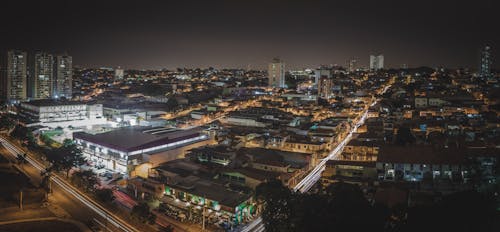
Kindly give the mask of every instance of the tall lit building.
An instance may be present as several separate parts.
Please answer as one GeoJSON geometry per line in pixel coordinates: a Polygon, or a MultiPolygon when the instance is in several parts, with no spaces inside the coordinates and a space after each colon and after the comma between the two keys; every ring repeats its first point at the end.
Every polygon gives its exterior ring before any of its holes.
{"type": "Polygon", "coordinates": [[[319,78],[318,85],[318,95],[323,98],[327,98],[326,99],[330,98],[332,93],[333,81],[330,77],[326,76],[322,76],[319,78]]]}
{"type": "Polygon", "coordinates": [[[272,63],[269,63],[268,69],[269,87],[280,88],[284,88],[286,87],[285,82],[285,63],[280,60],[280,59],[276,58],[274,59],[273,59],[272,63]]]}
{"type": "Polygon", "coordinates": [[[381,54],[377,55],[370,55],[370,70],[372,70],[376,71],[384,68],[384,56],[381,54]]]}
{"type": "Polygon", "coordinates": [[[348,71],[350,72],[354,72],[356,71],[357,59],[353,58],[349,59],[351,60],[348,60],[348,71]]]}
{"type": "Polygon", "coordinates": [[[27,53],[23,51],[17,50],[11,50],[7,52],[7,57],[5,66],[4,80],[5,78],[4,85],[5,83],[4,92],[5,90],[4,96],[8,101],[15,102],[27,99],[27,53]]]}
{"type": "Polygon", "coordinates": [[[329,68],[322,66],[314,71],[315,77],[315,83],[318,87],[319,85],[319,81],[321,77],[326,77],[330,78],[332,75],[332,70],[329,68]]]}
{"type": "Polygon", "coordinates": [[[57,98],[60,97],[64,97],[68,99],[72,99],[72,57],[65,55],[60,55],[56,57],[55,68],[54,67],[55,76],[55,87],[54,85],[55,90],[53,96],[57,98]]]}
{"type": "Polygon", "coordinates": [[[39,99],[45,99],[53,97],[54,79],[53,65],[54,60],[52,55],[43,52],[35,53],[34,60],[34,67],[32,71],[34,80],[33,82],[34,86],[33,85],[34,91],[34,98],[39,99]]]}
{"type": "Polygon", "coordinates": [[[123,69],[120,67],[119,67],[114,70],[115,72],[115,79],[123,79],[124,77],[124,69],[123,69]]]}
{"type": "Polygon", "coordinates": [[[485,46],[481,51],[480,54],[479,73],[479,77],[486,79],[488,79],[492,77],[491,70],[492,62],[491,53],[491,49],[489,46],[485,46]]]}

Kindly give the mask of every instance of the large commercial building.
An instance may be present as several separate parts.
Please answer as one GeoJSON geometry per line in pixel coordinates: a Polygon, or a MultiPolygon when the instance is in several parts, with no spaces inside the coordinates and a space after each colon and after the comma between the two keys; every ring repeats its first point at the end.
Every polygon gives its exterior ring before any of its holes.
{"type": "Polygon", "coordinates": [[[370,70],[376,71],[384,68],[384,55],[380,54],[378,55],[370,55],[370,70]]]}
{"type": "Polygon", "coordinates": [[[269,64],[268,69],[269,87],[278,88],[285,88],[285,63],[280,60],[280,59],[276,58],[274,59],[273,59],[272,63],[269,64]]]}
{"type": "Polygon", "coordinates": [[[72,57],[65,55],[60,55],[56,57],[55,68],[55,87],[54,96],[55,98],[64,97],[68,99],[72,99],[72,57]]]}
{"type": "Polygon", "coordinates": [[[19,115],[22,116],[27,126],[41,126],[53,128],[60,127],[82,127],[101,124],[105,124],[106,120],[103,116],[103,109],[101,104],[88,104],[80,102],[70,101],[63,101],[57,100],[46,99],[42,100],[35,100],[21,103],[19,109],[19,115]]]}
{"type": "Polygon", "coordinates": [[[45,99],[53,97],[54,79],[53,64],[54,60],[52,55],[43,52],[35,53],[34,59],[33,78],[34,78],[33,83],[34,84],[33,88],[34,98],[39,99],[45,99]]]}
{"type": "Polygon", "coordinates": [[[16,102],[27,99],[27,53],[23,51],[17,50],[11,50],[7,52],[7,58],[5,59],[2,78],[4,87],[3,86],[4,98],[11,102],[16,102]]]}
{"type": "Polygon", "coordinates": [[[84,132],[77,132],[73,134],[74,139],[91,161],[95,164],[117,172],[147,177],[149,170],[163,163],[180,158],[184,158],[184,152],[192,148],[209,144],[211,140],[208,135],[202,133],[199,129],[183,130],[160,127],[137,127],[124,127],[116,130],[98,134],[91,134],[84,132]]]}

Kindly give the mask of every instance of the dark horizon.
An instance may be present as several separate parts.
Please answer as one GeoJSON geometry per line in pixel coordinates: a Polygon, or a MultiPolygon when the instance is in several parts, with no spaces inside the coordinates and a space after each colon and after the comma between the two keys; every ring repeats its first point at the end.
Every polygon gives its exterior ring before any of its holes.
{"type": "Polygon", "coordinates": [[[0,39],[0,49],[40,50],[57,53],[66,52],[73,56],[74,64],[88,67],[121,66],[127,69],[151,69],[187,67],[246,68],[263,69],[274,56],[280,56],[291,69],[333,64],[344,66],[347,60],[352,57],[357,58],[359,66],[367,66],[370,54],[384,54],[387,68],[398,68],[405,63],[412,68],[422,66],[455,68],[462,67],[477,69],[480,48],[486,44],[492,47],[494,69],[500,68],[500,32],[496,28],[495,14],[496,4],[493,0],[480,0],[467,4],[449,1],[420,1],[416,3],[402,3],[398,1],[373,2],[369,1],[341,2],[337,3],[318,0],[308,1],[225,1],[205,2],[185,1],[174,3],[150,1],[109,1],[102,3],[98,1],[72,2],[58,0],[47,2],[8,1],[0,18],[3,23],[3,35],[0,39]]]}

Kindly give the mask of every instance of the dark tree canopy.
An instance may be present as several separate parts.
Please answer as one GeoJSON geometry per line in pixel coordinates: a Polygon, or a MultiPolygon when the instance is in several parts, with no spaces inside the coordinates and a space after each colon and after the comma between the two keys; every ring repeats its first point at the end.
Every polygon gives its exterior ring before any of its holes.
{"type": "Polygon", "coordinates": [[[257,198],[266,201],[262,217],[266,227],[266,231],[330,231],[334,228],[340,231],[382,230],[389,215],[388,209],[382,207],[372,207],[365,198],[362,192],[357,185],[342,183],[337,183],[332,185],[326,189],[325,193],[313,194],[303,194],[293,193],[285,187],[278,181],[272,181],[258,186],[256,190],[257,198]]]}
{"type": "Polygon", "coordinates": [[[396,137],[396,144],[401,145],[403,146],[407,144],[411,144],[415,143],[416,139],[412,133],[409,127],[400,127],[397,132],[396,137]]]}
{"type": "Polygon", "coordinates": [[[71,180],[75,185],[80,187],[89,192],[93,192],[98,184],[99,184],[99,180],[96,174],[91,170],[85,170],[81,171],[77,171],[71,176],[71,180]]]}
{"type": "Polygon", "coordinates": [[[113,191],[112,189],[104,188],[102,189],[96,189],[95,192],[95,196],[102,202],[112,202],[115,198],[114,194],[113,196],[113,191]]]}
{"type": "Polygon", "coordinates": [[[156,219],[156,215],[150,212],[150,208],[147,203],[142,202],[137,205],[133,207],[131,214],[132,217],[141,222],[144,223],[148,222],[148,223],[152,224],[154,223],[156,219]]]}
{"type": "Polygon", "coordinates": [[[58,148],[51,149],[46,152],[46,157],[48,161],[52,163],[52,169],[56,171],[65,171],[67,176],[69,176],[69,172],[72,168],[81,166],[81,165],[85,164],[86,160],[81,151],[73,141],[69,139],[65,139],[62,146],[58,148]]]}
{"type": "Polygon", "coordinates": [[[420,206],[409,208],[405,205],[395,205],[391,209],[381,204],[372,204],[368,202],[359,186],[340,182],[332,184],[321,193],[309,194],[292,193],[278,181],[272,181],[258,186],[256,190],[257,198],[266,201],[262,217],[267,231],[355,231],[458,231],[462,232],[485,231],[500,231],[500,215],[496,209],[497,205],[492,194],[484,194],[473,191],[459,192],[445,196],[442,201],[428,206],[420,206]]]}

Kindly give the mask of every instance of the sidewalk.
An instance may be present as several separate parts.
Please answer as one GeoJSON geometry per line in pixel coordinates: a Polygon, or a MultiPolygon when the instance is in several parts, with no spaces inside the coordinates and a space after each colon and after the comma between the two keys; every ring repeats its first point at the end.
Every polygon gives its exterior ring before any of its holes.
{"type": "Polygon", "coordinates": [[[14,224],[17,223],[33,222],[46,221],[59,221],[63,222],[70,223],[76,226],[83,232],[92,232],[89,228],[82,223],[75,220],[67,219],[63,219],[55,217],[46,217],[42,218],[38,218],[22,219],[7,221],[0,222],[0,225],[14,224]]]}
{"type": "Polygon", "coordinates": [[[44,208],[41,207],[40,204],[30,204],[28,205],[24,205],[23,207],[23,211],[20,210],[18,206],[13,207],[9,207],[0,209],[0,222],[4,221],[8,221],[18,219],[26,219],[36,217],[53,217],[54,215],[48,209],[44,208]]]}

